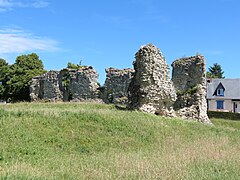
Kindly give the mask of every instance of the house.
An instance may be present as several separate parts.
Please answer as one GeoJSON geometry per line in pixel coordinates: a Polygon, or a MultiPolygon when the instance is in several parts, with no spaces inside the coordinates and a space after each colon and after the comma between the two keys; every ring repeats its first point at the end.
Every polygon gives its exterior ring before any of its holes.
{"type": "Polygon", "coordinates": [[[240,79],[212,79],[207,81],[207,98],[208,110],[213,111],[218,111],[233,112],[240,113],[240,79]]]}

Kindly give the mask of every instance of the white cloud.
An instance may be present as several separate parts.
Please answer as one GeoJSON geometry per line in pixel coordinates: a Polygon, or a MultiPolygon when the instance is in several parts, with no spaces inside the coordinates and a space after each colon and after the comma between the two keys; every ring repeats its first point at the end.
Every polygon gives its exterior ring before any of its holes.
{"type": "Polygon", "coordinates": [[[10,7],[12,5],[10,1],[8,0],[0,0],[0,7],[10,7]]]}
{"type": "Polygon", "coordinates": [[[0,0],[0,12],[3,12],[14,9],[15,8],[43,8],[49,6],[49,2],[41,0],[36,0],[32,2],[27,3],[22,1],[23,0],[0,0]]]}
{"type": "Polygon", "coordinates": [[[4,12],[10,9],[11,9],[12,5],[12,3],[8,0],[0,0],[0,12],[4,12]]]}
{"type": "Polygon", "coordinates": [[[31,4],[34,8],[43,8],[49,6],[49,2],[43,1],[36,1],[31,4]]]}
{"type": "Polygon", "coordinates": [[[31,33],[27,33],[21,30],[17,29],[0,29],[0,45],[1,43],[0,50],[0,54],[17,53],[24,53],[30,51],[35,51],[39,50],[42,51],[55,51],[58,49],[57,44],[58,46],[58,42],[54,40],[47,38],[43,38],[32,35],[31,33]]]}

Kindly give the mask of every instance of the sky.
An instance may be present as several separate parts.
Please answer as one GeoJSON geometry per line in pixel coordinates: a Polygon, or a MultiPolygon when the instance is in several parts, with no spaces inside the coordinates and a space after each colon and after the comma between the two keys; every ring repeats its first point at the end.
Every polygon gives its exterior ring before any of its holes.
{"type": "Polygon", "coordinates": [[[10,64],[14,63],[17,56],[34,52],[38,54],[43,63],[46,70],[59,70],[67,66],[68,62],[84,65],[90,65],[95,68],[99,74],[99,82],[103,84],[106,76],[104,68],[113,67],[121,69],[126,68],[132,68],[132,64],[135,59],[135,54],[141,46],[150,43],[156,45],[161,51],[165,57],[169,67],[173,61],[179,58],[200,54],[204,55],[207,62],[207,69],[215,63],[221,64],[226,78],[240,78],[240,9],[240,0],[85,0],[9,0],[0,0],[0,58],[4,58],[10,64]]]}

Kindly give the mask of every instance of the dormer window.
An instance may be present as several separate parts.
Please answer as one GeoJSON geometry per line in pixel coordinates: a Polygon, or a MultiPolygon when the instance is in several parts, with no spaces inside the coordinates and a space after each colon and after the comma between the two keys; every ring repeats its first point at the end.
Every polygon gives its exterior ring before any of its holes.
{"type": "Polygon", "coordinates": [[[217,96],[224,96],[224,89],[218,89],[217,92],[217,96]]]}
{"type": "Polygon", "coordinates": [[[223,85],[222,84],[221,82],[216,89],[213,95],[216,96],[224,96],[225,89],[223,85]]]}

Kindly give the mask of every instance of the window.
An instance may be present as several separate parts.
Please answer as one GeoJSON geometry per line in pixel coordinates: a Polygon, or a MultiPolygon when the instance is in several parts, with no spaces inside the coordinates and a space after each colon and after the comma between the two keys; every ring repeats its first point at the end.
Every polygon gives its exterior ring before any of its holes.
{"type": "Polygon", "coordinates": [[[225,89],[221,82],[220,82],[215,91],[214,92],[213,96],[224,96],[225,90],[225,89]]]}
{"type": "Polygon", "coordinates": [[[218,89],[217,92],[217,96],[224,96],[224,89],[218,89]]]}
{"type": "Polygon", "coordinates": [[[224,101],[223,100],[219,100],[215,102],[217,102],[217,109],[224,109],[224,101]]]}

